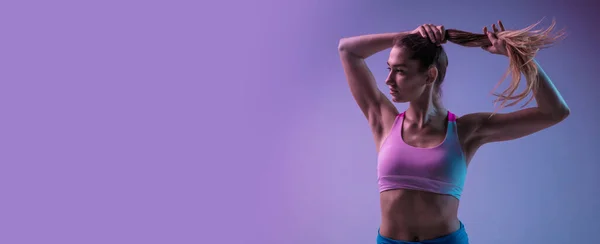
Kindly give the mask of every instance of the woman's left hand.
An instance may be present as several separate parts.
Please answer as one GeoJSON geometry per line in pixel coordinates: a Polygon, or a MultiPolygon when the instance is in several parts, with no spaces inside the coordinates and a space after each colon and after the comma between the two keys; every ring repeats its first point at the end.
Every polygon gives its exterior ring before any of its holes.
{"type": "MultiPolygon", "coordinates": [[[[494,54],[498,54],[508,56],[508,52],[506,47],[506,43],[503,39],[498,39],[497,35],[496,35],[499,31],[495,23],[494,25],[493,23],[492,28],[494,32],[488,32],[487,26],[483,28],[483,32],[487,35],[492,45],[484,46],[482,46],[482,49],[494,54]]],[[[500,31],[505,31],[505,29],[501,21],[498,21],[498,26],[500,27],[500,31]]]]}

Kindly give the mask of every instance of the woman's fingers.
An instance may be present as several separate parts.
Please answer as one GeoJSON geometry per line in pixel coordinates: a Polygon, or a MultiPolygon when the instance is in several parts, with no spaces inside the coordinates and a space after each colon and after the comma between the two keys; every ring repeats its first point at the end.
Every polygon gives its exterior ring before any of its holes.
{"type": "Polygon", "coordinates": [[[423,26],[425,26],[425,28],[426,32],[429,39],[432,43],[436,43],[436,36],[435,36],[433,28],[430,27],[432,26],[428,24],[423,26]]]}
{"type": "Polygon", "coordinates": [[[500,25],[500,30],[503,31],[505,31],[505,27],[503,25],[502,21],[499,20],[498,23],[499,27],[500,25]]]}

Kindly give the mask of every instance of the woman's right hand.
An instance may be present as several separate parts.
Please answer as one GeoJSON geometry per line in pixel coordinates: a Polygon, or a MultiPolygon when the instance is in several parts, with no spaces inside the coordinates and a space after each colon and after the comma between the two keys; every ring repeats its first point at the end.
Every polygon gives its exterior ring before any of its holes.
{"type": "Polygon", "coordinates": [[[446,43],[445,35],[445,31],[444,26],[440,25],[441,26],[437,26],[430,24],[425,24],[420,26],[411,32],[411,34],[419,34],[423,37],[438,45],[438,46],[444,43],[446,43]]]}

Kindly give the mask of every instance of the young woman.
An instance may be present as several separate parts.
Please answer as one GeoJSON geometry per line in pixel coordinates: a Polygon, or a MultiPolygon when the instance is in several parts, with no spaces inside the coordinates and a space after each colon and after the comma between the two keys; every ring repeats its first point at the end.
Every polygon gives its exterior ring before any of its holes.
{"type": "MultiPolygon", "coordinates": [[[[555,35],[550,33],[555,24],[543,31],[530,31],[535,25],[517,31],[506,31],[501,21],[492,25],[493,32],[483,29],[484,34],[477,34],[426,24],[408,32],[376,34],[345,38],[340,41],[338,49],[349,86],[353,97],[369,123],[378,153],[378,177],[382,220],[377,238],[378,244],[422,243],[468,244],[468,236],[462,223],[457,216],[460,198],[466,176],[468,164],[478,148],[487,143],[517,139],[545,129],[562,121],[569,115],[569,108],[540,66],[533,58],[539,49],[547,47],[562,37],[562,33],[555,35]],[[441,87],[449,61],[441,44],[448,41],[467,47],[479,47],[491,53],[506,56],[510,59],[511,85],[497,98],[502,107],[512,106],[532,93],[538,106],[507,113],[473,113],[458,117],[446,109],[440,101],[441,87]],[[388,60],[389,74],[385,82],[389,89],[391,101],[377,88],[376,82],[365,62],[365,58],[391,47],[388,60]],[[514,96],[522,73],[526,77],[527,90],[514,96]],[[407,110],[400,113],[393,103],[409,103],[407,110]]],[[[465,93],[470,92],[466,87],[465,93]]]]}

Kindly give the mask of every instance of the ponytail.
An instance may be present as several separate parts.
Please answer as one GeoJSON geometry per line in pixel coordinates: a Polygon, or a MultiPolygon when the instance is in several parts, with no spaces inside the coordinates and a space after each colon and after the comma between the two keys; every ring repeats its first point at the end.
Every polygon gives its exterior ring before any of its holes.
{"type": "MultiPolygon", "coordinates": [[[[498,87],[507,77],[510,74],[512,78],[508,88],[499,94],[493,93],[497,97],[495,104],[500,102],[500,109],[512,106],[523,100],[532,93],[535,94],[539,85],[537,64],[533,60],[539,50],[550,47],[556,42],[563,39],[566,34],[563,29],[555,33],[551,33],[556,24],[553,18],[551,26],[544,30],[531,30],[541,22],[541,20],[534,24],[520,30],[511,30],[501,31],[496,33],[497,38],[505,41],[509,60],[509,67],[501,79],[493,89],[494,92],[498,87]],[[526,89],[522,92],[515,95],[515,93],[520,84],[522,72],[526,80],[526,89]]],[[[449,28],[446,32],[446,39],[451,42],[462,46],[471,47],[484,47],[492,44],[486,34],[477,34],[449,28]]],[[[532,96],[522,107],[530,103],[534,96],[532,96]]]]}

